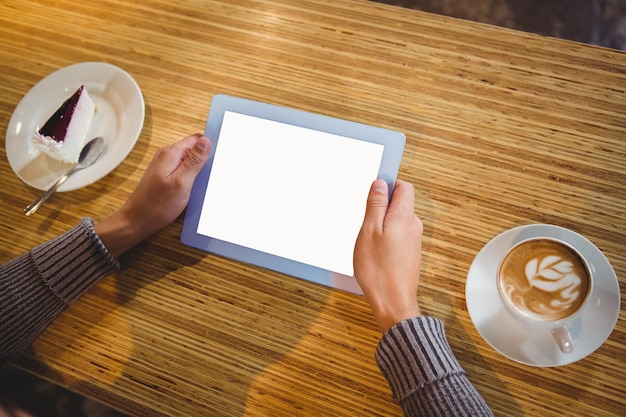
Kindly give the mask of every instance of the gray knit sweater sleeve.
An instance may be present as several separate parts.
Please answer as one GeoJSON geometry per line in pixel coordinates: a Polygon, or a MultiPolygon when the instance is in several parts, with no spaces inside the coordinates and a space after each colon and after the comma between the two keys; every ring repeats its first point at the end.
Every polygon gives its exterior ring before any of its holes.
{"type": "Polygon", "coordinates": [[[42,331],[64,310],[66,306],[81,296],[95,283],[119,269],[120,265],[108,252],[95,232],[92,219],[83,219],[77,226],[62,235],[34,248],[28,253],[12,260],[0,266],[0,369],[14,359],[39,336],[42,331]]]}
{"type": "Polygon", "coordinates": [[[473,386],[452,352],[446,339],[443,324],[440,320],[430,317],[416,317],[396,324],[383,337],[376,351],[376,359],[378,366],[390,385],[394,399],[403,409],[405,416],[443,416],[447,417],[466,416],[493,416],[483,399],[473,386]]]}

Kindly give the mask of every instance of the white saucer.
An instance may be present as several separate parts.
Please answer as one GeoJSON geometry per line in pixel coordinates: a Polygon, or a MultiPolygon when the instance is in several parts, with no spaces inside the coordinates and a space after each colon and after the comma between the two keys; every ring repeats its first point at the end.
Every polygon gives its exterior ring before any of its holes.
{"type": "Polygon", "coordinates": [[[114,65],[97,62],[88,62],[71,65],[56,71],[41,80],[24,96],[15,109],[8,125],[6,139],[6,148],[9,164],[18,177],[28,185],[44,191],[72,166],[60,162],[35,149],[31,140],[32,135],[47,119],[81,84],[85,86],[96,107],[96,112],[87,139],[102,135],[106,142],[106,148],[98,161],[92,166],[72,176],[60,187],[58,191],[70,191],[86,186],[102,178],[118,166],[133,148],[142,129],[145,115],[144,100],[139,86],[129,74],[114,65]]]}
{"type": "Polygon", "coordinates": [[[579,360],[591,354],[603,344],[611,333],[617,321],[620,310],[620,292],[616,275],[608,260],[597,247],[584,237],[570,230],[553,225],[537,224],[518,227],[507,231],[499,235],[486,244],[477,255],[469,270],[466,285],[466,302],[471,319],[481,335],[494,349],[510,359],[524,364],[541,367],[547,367],[565,365],[579,360]],[[568,242],[586,258],[596,278],[590,298],[581,316],[568,325],[574,343],[574,352],[567,354],[561,353],[548,329],[527,327],[509,313],[500,298],[496,282],[496,275],[500,260],[511,247],[523,240],[537,237],[552,237],[568,242]]]}

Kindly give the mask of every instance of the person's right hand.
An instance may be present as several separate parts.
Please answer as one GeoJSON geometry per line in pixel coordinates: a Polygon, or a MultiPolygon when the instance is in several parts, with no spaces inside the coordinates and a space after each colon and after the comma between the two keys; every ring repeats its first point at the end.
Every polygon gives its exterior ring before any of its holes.
{"type": "Polygon", "coordinates": [[[414,189],[411,183],[397,180],[390,204],[388,197],[388,185],[380,178],[373,183],[369,193],[364,221],[356,242],[354,254],[354,265],[355,277],[360,285],[372,309],[380,331],[384,333],[395,324],[403,320],[421,315],[417,300],[417,292],[419,281],[423,226],[421,220],[414,214],[414,189]]]}

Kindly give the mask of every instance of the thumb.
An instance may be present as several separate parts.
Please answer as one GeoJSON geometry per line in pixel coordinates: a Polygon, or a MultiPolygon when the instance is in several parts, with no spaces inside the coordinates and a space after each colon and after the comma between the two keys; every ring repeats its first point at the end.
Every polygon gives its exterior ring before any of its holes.
{"type": "Polygon", "coordinates": [[[209,156],[211,144],[209,139],[204,136],[199,136],[196,141],[194,145],[187,154],[183,161],[183,163],[185,170],[193,174],[198,174],[204,165],[209,156]]]}
{"type": "Polygon", "coordinates": [[[373,182],[369,192],[363,225],[377,228],[382,227],[387,212],[388,204],[388,185],[383,179],[378,179],[373,182]]]}

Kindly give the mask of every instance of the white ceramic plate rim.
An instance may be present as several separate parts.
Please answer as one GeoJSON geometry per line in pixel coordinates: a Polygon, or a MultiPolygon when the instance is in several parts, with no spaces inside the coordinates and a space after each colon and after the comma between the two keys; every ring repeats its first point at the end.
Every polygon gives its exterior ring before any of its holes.
{"type": "Polygon", "coordinates": [[[517,227],[504,232],[487,243],[476,256],[469,270],[466,285],[466,302],[471,319],[480,334],[491,347],[511,360],[528,365],[542,367],[560,366],[575,362],[591,354],[605,342],[615,327],[620,311],[620,292],[616,274],[604,254],[591,242],[579,234],[568,229],[552,225],[537,224],[517,227]],[[522,323],[509,313],[499,296],[496,281],[496,273],[501,259],[511,247],[523,240],[541,237],[557,238],[569,243],[586,258],[596,278],[590,298],[582,314],[568,325],[574,342],[574,352],[565,355],[559,350],[550,333],[550,329],[544,327],[530,328],[522,323]]]}
{"type": "Polygon", "coordinates": [[[23,182],[40,190],[45,190],[72,166],[58,161],[34,148],[31,138],[35,130],[41,126],[60,104],[76,90],[81,84],[85,86],[96,107],[96,112],[86,140],[97,136],[103,136],[106,141],[105,150],[97,162],[92,166],[71,176],[57,191],[71,191],[88,185],[102,178],[118,166],[126,157],[135,145],[143,126],[145,114],[145,106],[143,96],[137,83],[127,72],[111,64],[99,62],[85,62],[67,66],[48,75],[29,90],[16,107],[8,125],[6,139],[7,158],[12,169],[23,182]]]}

